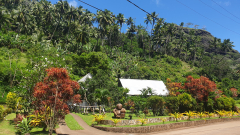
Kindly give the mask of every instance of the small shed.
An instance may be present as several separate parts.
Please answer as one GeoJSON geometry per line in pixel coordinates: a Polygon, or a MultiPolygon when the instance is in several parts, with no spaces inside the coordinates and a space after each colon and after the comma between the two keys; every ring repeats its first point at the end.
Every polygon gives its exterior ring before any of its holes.
{"type": "Polygon", "coordinates": [[[131,95],[140,95],[141,93],[140,89],[141,90],[145,88],[145,89],[150,88],[153,90],[153,93],[157,93],[155,94],[165,96],[169,95],[169,91],[168,90],[163,82],[164,81],[153,80],[149,80],[133,79],[119,79],[121,84],[123,88],[128,88],[130,90],[129,93],[126,94],[131,95]]]}

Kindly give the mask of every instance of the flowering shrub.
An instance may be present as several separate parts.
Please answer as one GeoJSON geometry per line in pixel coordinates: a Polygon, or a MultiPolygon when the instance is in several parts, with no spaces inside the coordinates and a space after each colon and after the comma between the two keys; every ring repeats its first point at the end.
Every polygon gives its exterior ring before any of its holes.
{"type": "Polygon", "coordinates": [[[161,118],[161,119],[164,125],[165,120],[166,121],[168,120],[165,118],[161,118]]]}
{"type": "Polygon", "coordinates": [[[12,108],[14,111],[16,108],[17,102],[17,98],[16,93],[9,92],[7,96],[6,103],[8,107],[8,108],[12,108]]]}
{"type": "Polygon", "coordinates": [[[182,113],[188,116],[188,119],[190,122],[190,118],[196,115],[198,113],[196,113],[192,111],[187,111],[189,112],[182,113]]]}
{"type": "Polygon", "coordinates": [[[209,118],[210,119],[213,115],[214,117],[214,113],[208,112],[206,112],[206,114],[209,118]]]}
{"type": "Polygon", "coordinates": [[[105,117],[105,115],[99,115],[96,114],[92,116],[94,117],[93,122],[97,122],[98,125],[102,119],[103,120],[105,117]]]}
{"type": "Polygon", "coordinates": [[[147,119],[143,119],[143,118],[139,120],[137,120],[141,123],[142,127],[144,124],[147,124],[147,119]]]}
{"type": "Polygon", "coordinates": [[[201,112],[197,113],[197,114],[200,118],[201,119],[205,117],[207,115],[205,113],[201,112]]]}
{"type": "Polygon", "coordinates": [[[118,123],[122,121],[118,119],[112,119],[111,117],[111,121],[115,124],[112,126],[116,126],[117,124],[118,123]]]}
{"type": "Polygon", "coordinates": [[[219,116],[219,118],[221,118],[225,115],[225,111],[221,110],[223,111],[216,111],[219,116]]]}
{"type": "Polygon", "coordinates": [[[182,113],[178,113],[176,112],[172,114],[169,114],[174,117],[176,121],[176,123],[178,119],[184,115],[182,113]]]}

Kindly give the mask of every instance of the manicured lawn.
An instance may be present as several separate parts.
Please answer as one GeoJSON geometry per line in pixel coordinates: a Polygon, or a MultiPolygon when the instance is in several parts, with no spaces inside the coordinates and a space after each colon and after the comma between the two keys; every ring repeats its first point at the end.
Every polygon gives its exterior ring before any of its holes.
{"type": "Polygon", "coordinates": [[[80,126],[76,120],[74,119],[72,115],[69,114],[65,116],[65,121],[68,127],[72,130],[83,130],[84,128],[80,126]]]}
{"type": "MultiPolygon", "coordinates": [[[[16,131],[14,127],[16,126],[13,123],[12,125],[12,121],[16,116],[16,114],[14,113],[12,113],[8,115],[4,118],[6,119],[0,122],[0,135],[15,135],[15,131],[16,131]]],[[[31,135],[48,135],[48,131],[44,132],[43,131],[42,132],[43,128],[33,128],[31,131],[31,135]]],[[[53,135],[56,135],[54,132],[53,135]]],[[[56,128],[58,128],[57,126],[56,128]]]]}
{"type": "Polygon", "coordinates": [[[4,118],[6,119],[0,122],[0,135],[15,135],[15,130],[14,125],[11,125],[10,120],[12,120],[17,116],[15,115],[17,114],[13,113],[8,115],[4,118]]]}
{"type": "MultiPolygon", "coordinates": [[[[165,125],[166,124],[174,123],[183,122],[187,122],[188,120],[178,120],[177,122],[175,121],[170,121],[164,122],[165,125]]],[[[157,123],[151,123],[145,124],[142,126],[148,126],[159,125],[163,124],[164,123],[163,122],[159,122],[157,123]]],[[[132,125],[118,126],[116,127],[140,127],[141,125],[140,124],[138,125],[132,125]]],[[[111,125],[98,125],[96,126],[109,127],[114,127],[111,125]]],[[[204,119],[200,119],[199,118],[197,119],[192,119],[189,121],[193,121],[204,120],[204,119]]],[[[212,118],[209,119],[220,119],[217,117],[214,117],[212,118]]],[[[232,118],[238,117],[240,116],[235,116],[232,118]]],[[[206,120],[208,120],[209,118],[206,118],[205,119],[206,120]]],[[[227,117],[222,117],[225,118],[229,118],[227,117]]]]}
{"type": "MultiPolygon", "coordinates": [[[[93,122],[94,116],[93,118],[92,114],[85,115],[78,113],[74,113],[77,115],[81,117],[88,125],[92,125],[93,123],[93,122]]],[[[109,120],[115,115],[112,113],[106,113],[105,116],[107,116],[103,119],[105,120],[109,120]]],[[[147,118],[158,118],[167,117],[171,117],[169,116],[157,116],[155,117],[151,115],[146,117],[147,118]]],[[[136,117],[136,116],[135,114],[131,114],[133,116],[132,119],[141,119],[141,118],[145,116],[143,115],[139,115],[142,117],[136,117]]],[[[128,114],[124,115],[127,116],[123,119],[120,120],[129,120],[129,119],[128,115],[130,114],[128,114]]]]}
{"type": "Polygon", "coordinates": [[[92,125],[94,123],[92,121],[94,117],[91,115],[83,115],[79,113],[73,113],[81,117],[88,125],[92,125]]]}

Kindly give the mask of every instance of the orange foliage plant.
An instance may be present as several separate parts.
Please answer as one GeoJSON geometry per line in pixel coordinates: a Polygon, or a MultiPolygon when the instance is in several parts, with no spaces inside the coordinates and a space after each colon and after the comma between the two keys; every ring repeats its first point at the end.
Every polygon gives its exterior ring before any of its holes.
{"type": "Polygon", "coordinates": [[[188,76],[186,82],[183,87],[187,92],[191,93],[191,95],[199,101],[207,101],[209,96],[210,92],[214,92],[216,95],[219,91],[218,92],[217,87],[215,83],[215,82],[209,80],[209,78],[202,76],[198,79],[194,79],[192,76],[188,76]]]}
{"type": "Polygon", "coordinates": [[[232,97],[237,97],[238,95],[238,90],[235,88],[231,88],[230,90],[232,93],[232,97]]]}
{"type": "Polygon", "coordinates": [[[45,117],[45,124],[48,126],[49,132],[50,135],[55,126],[60,120],[64,118],[65,115],[69,113],[69,109],[67,104],[65,104],[69,101],[73,101],[75,103],[79,103],[81,102],[80,98],[80,94],[75,94],[80,87],[78,83],[76,81],[72,81],[69,76],[67,70],[64,68],[48,68],[50,69],[46,69],[47,75],[44,79],[44,81],[43,82],[39,82],[35,85],[34,90],[33,96],[35,97],[35,101],[34,99],[33,104],[36,108],[35,112],[43,115],[47,117],[46,119],[45,117]]]}
{"type": "Polygon", "coordinates": [[[169,91],[169,95],[172,96],[177,96],[178,94],[177,95],[177,90],[181,89],[182,85],[181,87],[181,83],[171,82],[171,81],[168,77],[167,79],[167,88],[169,91]]]}

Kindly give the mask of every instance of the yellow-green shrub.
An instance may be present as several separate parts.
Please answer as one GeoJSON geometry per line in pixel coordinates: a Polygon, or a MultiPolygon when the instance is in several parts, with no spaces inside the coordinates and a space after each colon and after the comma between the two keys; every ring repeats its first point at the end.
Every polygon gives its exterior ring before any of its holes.
{"type": "Polygon", "coordinates": [[[118,119],[112,119],[111,117],[111,121],[115,124],[112,126],[116,126],[117,124],[118,123],[122,121],[118,119]]]}
{"type": "Polygon", "coordinates": [[[92,116],[94,117],[93,122],[97,122],[98,125],[102,119],[103,120],[105,117],[105,115],[99,115],[96,114],[92,116]]]}
{"type": "Polygon", "coordinates": [[[3,112],[4,109],[4,108],[1,104],[0,106],[0,119],[1,121],[3,117],[3,113],[4,111],[3,112]]]}
{"type": "Polygon", "coordinates": [[[16,108],[17,102],[17,98],[16,93],[9,92],[7,96],[6,102],[8,107],[8,108],[12,108],[14,111],[16,108]]]}

